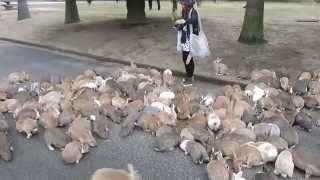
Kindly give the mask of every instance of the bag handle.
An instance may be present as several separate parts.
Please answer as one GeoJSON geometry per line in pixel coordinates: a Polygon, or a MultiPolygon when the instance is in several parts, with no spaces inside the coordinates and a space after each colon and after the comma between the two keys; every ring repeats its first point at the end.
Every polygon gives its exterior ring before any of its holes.
{"type": "MultiPolygon", "coordinates": [[[[199,32],[199,34],[201,30],[203,32],[201,19],[200,16],[199,12],[196,8],[192,8],[189,13],[188,18],[191,19],[192,12],[193,10],[197,10],[198,18],[198,20],[199,30],[200,28],[199,32]]],[[[190,32],[191,33],[193,34],[193,29],[192,24],[189,24],[190,32]]],[[[196,5],[195,5],[196,7],[198,6],[196,5]]]]}

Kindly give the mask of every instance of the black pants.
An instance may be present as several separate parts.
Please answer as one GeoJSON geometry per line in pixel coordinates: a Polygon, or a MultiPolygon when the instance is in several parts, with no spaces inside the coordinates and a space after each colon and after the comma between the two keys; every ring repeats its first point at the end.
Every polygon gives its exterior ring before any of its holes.
{"type": "Polygon", "coordinates": [[[187,58],[190,52],[186,51],[183,51],[182,56],[185,67],[187,77],[191,78],[193,75],[195,66],[193,58],[190,60],[189,64],[186,64],[187,58]]]}

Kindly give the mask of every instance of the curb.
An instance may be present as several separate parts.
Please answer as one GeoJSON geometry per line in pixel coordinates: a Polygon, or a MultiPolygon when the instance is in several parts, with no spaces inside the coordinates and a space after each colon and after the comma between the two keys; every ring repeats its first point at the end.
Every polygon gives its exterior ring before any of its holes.
{"type": "MultiPolygon", "coordinates": [[[[87,53],[80,52],[72,50],[64,49],[48,45],[39,44],[30,42],[13,39],[0,37],[0,40],[19,44],[41,48],[53,51],[81,56],[93,59],[99,62],[105,62],[116,63],[126,65],[130,65],[130,62],[123,60],[119,59],[109,58],[103,56],[99,56],[87,53]]],[[[205,76],[203,75],[195,74],[195,79],[206,82],[211,83],[213,83],[221,85],[233,84],[237,84],[241,86],[245,86],[250,83],[248,82],[250,81],[232,78],[220,77],[216,76],[212,77],[205,76]]],[[[153,68],[162,71],[166,70],[164,68],[160,68],[152,65],[143,64],[139,63],[135,63],[138,67],[147,68],[153,68]]],[[[185,74],[184,72],[177,70],[172,70],[173,73],[177,76],[184,76],[185,74]]]]}

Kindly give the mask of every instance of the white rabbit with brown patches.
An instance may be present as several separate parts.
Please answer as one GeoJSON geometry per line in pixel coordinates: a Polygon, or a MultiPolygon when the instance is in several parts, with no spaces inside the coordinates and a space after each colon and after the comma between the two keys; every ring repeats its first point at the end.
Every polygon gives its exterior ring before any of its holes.
{"type": "Polygon", "coordinates": [[[281,152],[277,158],[276,162],[275,163],[275,168],[274,172],[276,175],[280,175],[285,178],[290,177],[288,178],[292,178],[293,177],[294,167],[293,158],[291,152],[289,150],[285,150],[281,152]]]}
{"type": "Polygon", "coordinates": [[[240,171],[237,173],[233,173],[232,176],[232,180],[245,180],[247,179],[243,177],[243,173],[244,172],[240,171]]]}
{"type": "Polygon", "coordinates": [[[173,85],[175,81],[172,71],[170,69],[166,69],[163,73],[163,84],[164,86],[168,86],[169,87],[173,85]]]}
{"type": "Polygon", "coordinates": [[[211,130],[216,131],[220,129],[221,125],[221,121],[218,115],[213,111],[212,111],[208,113],[207,118],[207,122],[208,126],[211,130]]]}
{"type": "Polygon", "coordinates": [[[252,143],[253,145],[257,147],[257,148],[260,152],[263,160],[265,163],[270,162],[274,162],[276,159],[278,155],[278,152],[276,146],[275,146],[268,142],[255,142],[257,143],[252,143]]]}
{"type": "Polygon", "coordinates": [[[227,65],[223,63],[222,64],[222,59],[218,57],[217,59],[213,61],[213,65],[214,71],[216,74],[217,75],[226,75],[228,74],[228,70],[229,70],[227,65]]]}
{"type": "Polygon", "coordinates": [[[281,88],[285,91],[291,91],[289,90],[293,88],[292,87],[290,83],[288,78],[286,77],[281,77],[280,80],[280,84],[281,88]]]}
{"type": "Polygon", "coordinates": [[[194,141],[188,140],[183,140],[180,145],[181,150],[183,150],[187,156],[189,153],[191,157],[193,162],[196,164],[200,164],[204,163],[209,162],[209,157],[205,148],[199,143],[194,141]]]}

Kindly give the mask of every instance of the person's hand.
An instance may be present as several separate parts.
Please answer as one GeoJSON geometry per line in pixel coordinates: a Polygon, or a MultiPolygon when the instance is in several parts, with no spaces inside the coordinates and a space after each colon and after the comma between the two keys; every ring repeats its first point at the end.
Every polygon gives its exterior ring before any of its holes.
{"type": "Polygon", "coordinates": [[[178,25],[185,24],[186,21],[183,19],[179,19],[175,21],[175,24],[178,25]]]}
{"type": "Polygon", "coordinates": [[[190,62],[192,58],[193,57],[189,54],[186,61],[186,65],[188,65],[190,62]]]}

